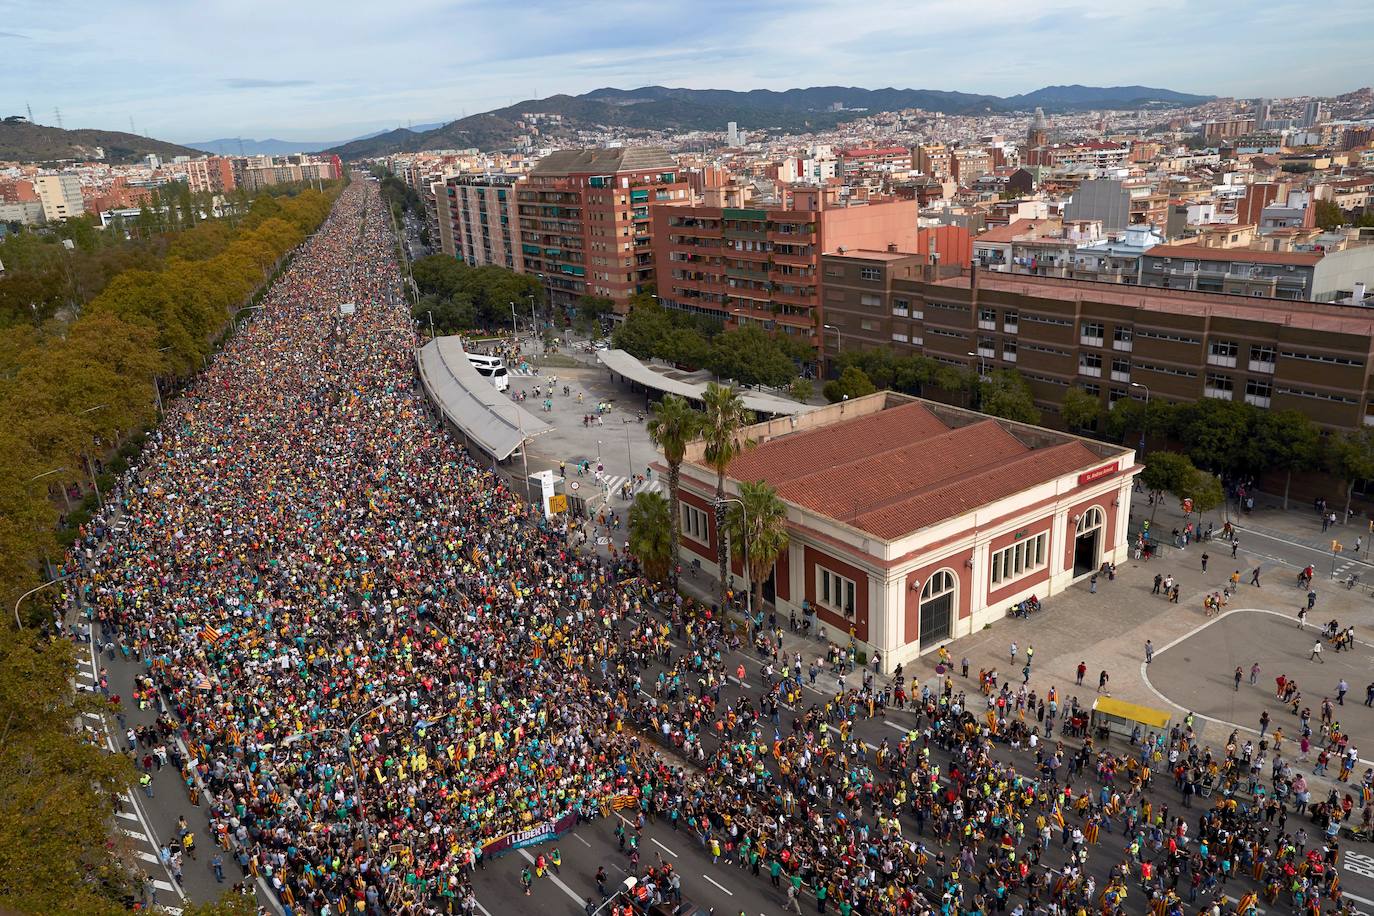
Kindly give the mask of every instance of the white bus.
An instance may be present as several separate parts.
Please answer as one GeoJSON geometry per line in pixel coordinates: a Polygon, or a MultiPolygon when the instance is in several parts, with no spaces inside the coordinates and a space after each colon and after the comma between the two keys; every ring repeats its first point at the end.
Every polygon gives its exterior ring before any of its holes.
{"type": "Polygon", "coordinates": [[[473,353],[468,352],[466,357],[480,375],[489,379],[497,390],[501,392],[507,391],[509,387],[509,376],[503,358],[473,353]]]}

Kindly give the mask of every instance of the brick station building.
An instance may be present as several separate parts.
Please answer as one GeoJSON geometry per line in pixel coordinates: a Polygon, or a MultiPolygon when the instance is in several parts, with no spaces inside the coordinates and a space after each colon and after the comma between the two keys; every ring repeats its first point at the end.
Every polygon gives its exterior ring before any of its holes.
{"type": "MultiPolygon", "coordinates": [[[[879,393],[753,426],[746,433],[756,443],[728,466],[726,495],[738,495],[738,481],[768,481],[786,504],[790,543],[762,588],[783,616],[810,607],[838,641],[850,630],[869,655],[879,650],[883,671],[1006,616],[1009,606],[1033,594],[1044,600],[1097,570],[1103,562],[1125,560],[1131,480],[1141,469],[1130,450],[893,392],[879,393]]],[[[683,561],[699,558],[703,571],[716,571],[715,474],[703,460],[701,442],[690,445],[680,474],[683,561]]],[[[731,551],[736,586],[745,585],[742,557],[731,551]]]]}

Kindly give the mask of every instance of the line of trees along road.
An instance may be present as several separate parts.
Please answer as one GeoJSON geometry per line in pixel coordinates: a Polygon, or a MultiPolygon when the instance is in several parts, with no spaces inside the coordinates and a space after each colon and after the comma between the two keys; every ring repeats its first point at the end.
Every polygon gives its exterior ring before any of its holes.
{"type": "MultiPolygon", "coordinates": [[[[40,558],[59,560],[63,549],[57,526],[69,490],[104,458],[107,471],[119,473],[156,417],[156,378],[168,382],[195,372],[227,333],[233,313],[261,292],[285,259],[328,215],[337,188],[257,198],[236,225],[210,224],[135,245],[124,269],[102,276],[123,254],[97,255],[89,287],[34,318],[17,308],[0,317],[0,598],[8,612],[21,594],[41,582],[40,558]]],[[[100,702],[93,694],[74,695],[69,685],[76,654],[67,640],[45,638],[38,625],[50,618],[43,600],[55,592],[40,592],[20,608],[30,625],[0,640],[0,909],[25,913],[114,914],[127,911],[125,895],[135,894],[129,862],[112,836],[112,798],[131,785],[135,771],[124,757],[105,754],[73,726],[80,713],[100,702]]],[[[186,911],[204,916],[254,912],[252,900],[231,900],[186,911]]],[[[94,495],[64,513],[69,538],[89,516],[94,495]]],[[[10,285],[26,273],[12,268],[0,281],[0,300],[10,285]]],[[[67,251],[74,259],[85,250],[80,244],[67,251]]]]}

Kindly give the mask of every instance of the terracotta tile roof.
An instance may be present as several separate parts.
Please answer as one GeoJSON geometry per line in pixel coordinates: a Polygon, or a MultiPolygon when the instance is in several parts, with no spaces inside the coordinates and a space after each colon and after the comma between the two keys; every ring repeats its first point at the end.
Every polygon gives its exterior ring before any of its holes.
{"type": "Polygon", "coordinates": [[[951,429],[920,403],[912,403],[867,416],[777,438],[752,448],[729,466],[728,475],[735,480],[767,480],[783,499],[888,540],[895,539],[1058,476],[1102,462],[1077,440],[1039,449],[1030,449],[993,419],[951,429]]]}
{"type": "Polygon", "coordinates": [[[973,243],[1002,243],[1015,241],[1020,236],[1045,226],[1058,224],[1059,220],[1047,218],[1048,219],[1018,219],[1003,227],[991,230],[974,237],[973,243]]]}
{"type": "Polygon", "coordinates": [[[1238,262],[1268,264],[1286,264],[1315,265],[1325,256],[1322,252],[1285,252],[1263,251],[1240,248],[1211,248],[1193,245],[1159,245],[1147,250],[1145,254],[1152,257],[1167,257],[1194,258],[1200,261],[1221,262],[1238,262]]]}

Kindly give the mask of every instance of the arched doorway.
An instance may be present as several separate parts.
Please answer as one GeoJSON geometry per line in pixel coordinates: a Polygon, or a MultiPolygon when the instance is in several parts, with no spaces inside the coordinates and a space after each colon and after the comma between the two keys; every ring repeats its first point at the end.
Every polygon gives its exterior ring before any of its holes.
{"type": "Polygon", "coordinates": [[[1099,568],[1105,523],[1105,516],[1101,507],[1093,506],[1086,509],[1077,520],[1074,547],[1074,561],[1073,574],[1075,578],[1094,572],[1099,568]]]}
{"type": "Polygon", "coordinates": [[[951,570],[941,569],[930,576],[922,587],[919,614],[919,644],[923,650],[950,637],[953,614],[957,591],[957,579],[951,570]]]}

